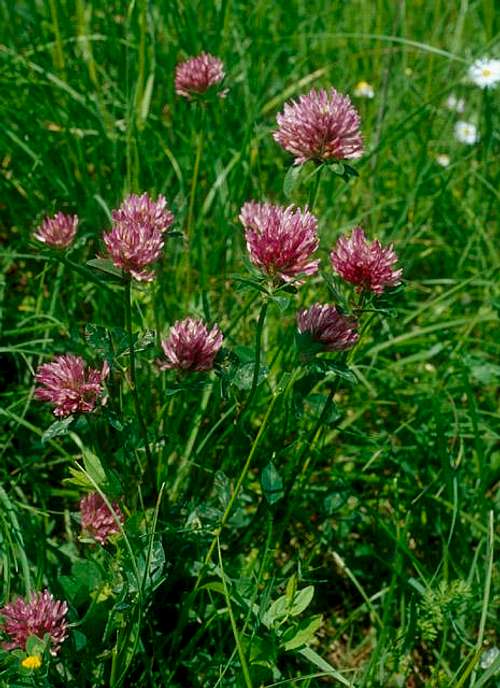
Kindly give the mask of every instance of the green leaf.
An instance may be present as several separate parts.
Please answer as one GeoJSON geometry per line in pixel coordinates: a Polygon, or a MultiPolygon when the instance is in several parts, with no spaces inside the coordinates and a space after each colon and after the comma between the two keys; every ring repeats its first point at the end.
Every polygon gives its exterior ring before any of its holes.
{"type": "Polygon", "coordinates": [[[58,420],[52,423],[43,434],[41,440],[42,444],[44,444],[55,437],[65,435],[69,432],[69,427],[74,420],[74,416],[68,416],[62,420],[58,420]]]}
{"type": "Polygon", "coordinates": [[[352,684],[338,672],[327,662],[310,647],[306,647],[297,651],[310,662],[328,675],[334,678],[345,686],[352,688],[352,684]]]}
{"type": "Polygon", "coordinates": [[[302,165],[296,166],[292,165],[288,170],[284,177],[283,186],[283,191],[286,198],[290,198],[293,192],[300,182],[300,177],[302,170],[302,165]]]}
{"type": "Polygon", "coordinates": [[[103,357],[110,359],[113,353],[113,348],[109,331],[103,326],[92,323],[86,323],[84,330],[84,335],[91,347],[103,357]]]}
{"type": "Polygon", "coordinates": [[[87,638],[82,632],[75,629],[71,633],[75,649],[78,652],[84,648],[87,644],[87,638]]]}
{"type": "Polygon", "coordinates": [[[222,583],[217,581],[212,581],[214,582],[209,582],[199,587],[202,589],[213,591],[223,595],[225,594],[224,587],[222,583]]]}
{"type": "Polygon", "coordinates": [[[297,577],[294,573],[287,582],[286,591],[286,597],[291,605],[296,594],[297,586],[297,577]]]}
{"type": "Polygon", "coordinates": [[[294,599],[290,609],[290,616],[297,616],[301,614],[308,607],[312,600],[314,595],[314,586],[310,585],[312,586],[308,586],[297,593],[294,599]]]}
{"type": "Polygon", "coordinates": [[[275,625],[277,621],[281,620],[287,616],[289,604],[287,599],[285,595],[280,597],[276,601],[272,603],[270,607],[265,613],[262,618],[262,621],[265,626],[269,628],[275,625]]]}
{"type": "Polygon", "coordinates": [[[47,640],[49,639],[49,635],[47,633],[42,641],[39,637],[34,635],[30,635],[27,639],[26,644],[26,651],[28,655],[33,655],[42,656],[44,653],[47,646],[47,640]]]}
{"type": "Polygon", "coordinates": [[[66,478],[62,480],[64,485],[71,485],[83,490],[87,491],[91,491],[96,490],[94,486],[85,474],[81,472],[81,471],[70,466],[68,470],[71,476],[70,478],[66,478]]]}
{"type": "Polygon", "coordinates": [[[110,259],[97,258],[89,260],[86,264],[90,267],[102,272],[108,276],[123,281],[123,274],[122,270],[116,267],[110,259]]]}
{"type": "Polygon", "coordinates": [[[100,488],[106,481],[106,473],[99,458],[92,452],[84,447],[83,456],[83,461],[85,469],[89,475],[100,488]]]}
{"type": "Polygon", "coordinates": [[[306,644],[311,640],[312,640],[316,632],[320,627],[322,623],[322,615],[317,615],[306,619],[304,619],[298,622],[298,624],[291,628],[287,629],[282,638],[282,645],[285,650],[288,651],[296,649],[306,644]]]}
{"type": "MultiPolygon", "coordinates": [[[[246,363],[239,367],[234,377],[233,383],[241,390],[244,391],[251,389],[253,380],[255,362],[249,362],[251,363],[246,363]]],[[[268,367],[261,365],[258,376],[257,385],[261,384],[268,374],[268,367]]]]}
{"type": "Polygon", "coordinates": [[[280,500],[284,496],[283,485],[283,481],[278,471],[273,463],[269,462],[263,470],[261,477],[261,483],[264,495],[269,504],[273,504],[280,500]]]}

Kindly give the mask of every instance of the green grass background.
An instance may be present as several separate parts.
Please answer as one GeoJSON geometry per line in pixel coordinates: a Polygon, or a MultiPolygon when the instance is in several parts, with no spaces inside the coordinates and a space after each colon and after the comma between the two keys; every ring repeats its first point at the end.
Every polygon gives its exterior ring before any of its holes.
{"type": "MultiPolygon", "coordinates": [[[[5,598],[25,592],[19,573],[35,587],[57,588],[57,579],[81,556],[70,524],[80,493],[62,482],[73,447],[68,440],[39,441],[51,418],[33,399],[32,371],[48,354],[85,351],[85,323],[112,328],[123,323],[123,306],[115,290],[106,291],[68,268],[41,258],[30,236],[43,216],[59,210],[78,213],[82,223],[72,260],[82,264],[102,251],[101,233],[109,226],[109,212],[130,192],[164,193],[175,214],[177,230],[185,228],[200,120],[190,104],[174,96],[173,75],[177,61],[207,49],[226,63],[228,96],[208,109],[197,192],[189,277],[183,239],[169,241],[155,289],[137,290],[134,307],[135,329],[165,333],[175,319],[194,313],[221,323],[228,347],[252,346],[258,309],[230,276],[244,271],[245,246],[237,216],[242,203],[250,199],[286,202],[281,185],[291,158],[271,139],[276,115],[285,101],[315,87],[332,85],[348,94],[361,79],[375,87],[374,100],[357,100],[367,152],[357,167],[361,177],[346,185],[333,175],[323,175],[317,206],[323,268],[337,235],[358,223],[372,236],[394,243],[404,270],[405,288],[391,300],[391,316],[380,318],[356,351],[357,386],[344,386],[335,399],[342,419],[327,425],[316,446],[304,489],[289,496],[287,529],[275,528],[276,511],[263,502],[259,475],[270,459],[285,473],[321,410],[325,391],[320,385],[291,416],[281,406],[272,417],[238,501],[237,512],[220,540],[237,628],[245,620],[243,598],[274,600],[291,575],[315,587],[313,610],[324,617],[313,648],[357,686],[494,686],[494,676],[482,680],[478,659],[483,648],[495,644],[491,523],[500,463],[498,447],[498,235],[494,219],[498,206],[498,90],[482,91],[465,80],[468,65],[477,57],[498,55],[498,19],[493,0],[333,1],[106,2],[77,0],[0,2],[0,393],[2,512],[0,516],[0,572],[5,598]],[[469,147],[454,140],[453,127],[459,117],[477,123],[481,140],[469,147]],[[435,642],[422,640],[426,599],[434,622],[442,614],[435,642]],[[465,114],[451,113],[443,104],[451,92],[465,99],[465,114]],[[447,169],[435,162],[441,152],[451,156],[447,169]],[[450,602],[453,581],[465,584],[450,602]]],[[[218,515],[212,483],[215,471],[222,471],[232,489],[283,370],[289,366],[296,307],[329,298],[325,284],[316,278],[301,288],[290,310],[270,312],[264,332],[264,362],[270,371],[254,409],[247,437],[234,428],[232,405],[216,391],[166,396],[166,386],[143,358],[141,397],[157,447],[157,483],[173,487],[177,462],[187,446],[198,467],[191,475],[181,506],[162,503],[157,522],[167,561],[167,576],[139,617],[133,614],[108,636],[105,650],[90,636],[69,674],[53,674],[53,685],[222,686],[245,685],[224,596],[188,597],[211,538],[189,534],[196,517],[211,534],[218,515]],[[183,629],[186,604],[193,604],[192,615],[183,629]],[[91,663],[102,651],[101,670],[91,663]]],[[[278,661],[283,677],[254,673],[254,685],[322,686],[325,678],[305,678],[320,669],[289,653],[278,661]]],[[[135,454],[107,428],[98,427],[101,445],[120,469],[135,454]]],[[[128,492],[128,505],[142,506],[136,475],[128,492]]],[[[134,416],[127,396],[111,401],[112,409],[134,416]]],[[[300,187],[291,200],[305,205],[308,188],[300,187]]]]}

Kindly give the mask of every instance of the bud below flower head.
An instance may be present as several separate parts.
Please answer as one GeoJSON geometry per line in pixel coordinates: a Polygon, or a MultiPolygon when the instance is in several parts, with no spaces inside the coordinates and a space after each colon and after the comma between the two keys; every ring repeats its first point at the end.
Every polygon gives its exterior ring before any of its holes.
{"type": "Polygon", "coordinates": [[[295,279],[301,275],[311,275],[317,272],[320,260],[309,260],[320,244],[317,232],[317,218],[307,210],[303,211],[293,206],[285,207],[268,203],[252,202],[245,203],[241,209],[239,219],[244,227],[247,247],[251,261],[267,275],[273,278],[277,276],[286,282],[295,281],[296,285],[301,283],[295,279]]]}
{"type": "Polygon", "coordinates": [[[175,79],[175,90],[178,95],[191,99],[195,95],[199,95],[203,94],[210,88],[222,82],[225,75],[223,62],[218,58],[206,52],[180,63],[176,66],[175,79]]]}
{"type": "Polygon", "coordinates": [[[81,527],[83,532],[87,533],[103,546],[111,535],[118,533],[120,529],[116,520],[117,518],[120,523],[124,523],[124,516],[117,502],[112,503],[113,513],[99,493],[91,493],[81,499],[80,504],[81,527]]]}
{"type": "Polygon", "coordinates": [[[300,96],[298,101],[292,101],[285,104],[283,112],[277,115],[278,130],[274,132],[273,137],[284,149],[295,155],[294,164],[299,165],[309,160],[324,161],[355,159],[361,157],[363,150],[363,143],[360,131],[360,118],[350,99],[332,88],[328,90],[312,90],[306,95],[300,96]]]}
{"type": "Polygon", "coordinates": [[[301,311],[297,315],[297,321],[298,329],[301,334],[309,334],[312,340],[323,345],[324,351],[338,351],[350,349],[358,340],[359,336],[356,330],[357,326],[356,320],[338,312],[335,306],[328,304],[319,304],[319,303],[301,311]]]}
{"type": "Polygon", "coordinates": [[[52,217],[45,218],[35,232],[34,237],[41,242],[49,246],[60,249],[69,247],[72,243],[75,237],[79,221],[78,215],[70,215],[59,212],[52,217]]]}
{"type": "Polygon", "coordinates": [[[222,345],[223,335],[218,326],[214,325],[210,331],[205,323],[201,320],[188,317],[184,320],[175,322],[170,331],[168,338],[160,342],[167,361],[159,360],[158,364],[161,370],[174,369],[189,371],[207,371],[213,368],[214,360],[222,345]]]}
{"type": "Polygon", "coordinates": [[[2,645],[6,650],[17,649],[25,650],[29,636],[34,635],[43,640],[46,633],[50,636],[51,654],[56,655],[68,635],[66,616],[69,607],[66,602],[55,600],[49,590],[34,594],[28,603],[20,597],[0,609],[0,617],[4,617],[0,623],[0,627],[10,638],[2,645]]]}
{"type": "Polygon", "coordinates": [[[55,361],[39,366],[34,379],[42,386],[35,389],[35,398],[52,403],[55,407],[53,413],[59,417],[64,417],[76,412],[88,413],[93,411],[99,398],[101,398],[101,405],[105,401],[103,397],[104,390],[103,383],[109,372],[109,365],[105,362],[100,370],[89,368],[83,358],[70,354],[55,357],[55,361]]]}
{"type": "Polygon", "coordinates": [[[392,266],[397,262],[398,258],[391,245],[383,247],[377,239],[368,244],[363,229],[357,226],[352,232],[351,236],[341,236],[338,240],[330,255],[332,266],[343,279],[357,286],[358,291],[371,291],[378,295],[382,294],[386,287],[393,287],[401,284],[402,269],[393,270],[392,266]]]}
{"type": "Polygon", "coordinates": [[[155,277],[154,272],[145,268],[160,258],[164,242],[164,234],[170,227],[175,218],[168,208],[166,199],[160,194],[155,202],[145,193],[141,195],[132,194],[125,199],[119,208],[112,213],[112,229],[104,235],[104,242],[115,266],[124,270],[137,280],[142,281],[152,281],[155,277]]]}

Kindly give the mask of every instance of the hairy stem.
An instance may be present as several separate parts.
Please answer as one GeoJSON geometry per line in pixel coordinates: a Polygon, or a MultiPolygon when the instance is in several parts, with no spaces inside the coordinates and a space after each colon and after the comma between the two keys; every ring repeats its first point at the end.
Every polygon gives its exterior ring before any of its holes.
{"type": "Polygon", "coordinates": [[[253,400],[257,389],[261,365],[262,334],[268,307],[268,301],[266,300],[262,304],[257,325],[255,345],[255,360],[252,383],[250,393],[245,407],[248,408],[253,400]]]}
{"type": "Polygon", "coordinates": [[[156,479],[151,451],[149,445],[147,430],[142,411],[138,394],[136,376],[136,366],[135,349],[132,328],[132,302],[131,279],[127,278],[125,285],[125,316],[130,355],[130,386],[133,396],[136,414],[144,444],[149,474],[153,491],[156,491],[156,479]]]}

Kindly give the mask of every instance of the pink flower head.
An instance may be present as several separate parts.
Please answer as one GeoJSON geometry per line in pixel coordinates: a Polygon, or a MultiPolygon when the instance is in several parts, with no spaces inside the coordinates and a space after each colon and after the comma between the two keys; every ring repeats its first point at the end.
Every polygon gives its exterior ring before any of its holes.
{"type": "Polygon", "coordinates": [[[218,84],[223,80],[225,75],[223,62],[218,58],[206,52],[180,63],[176,66],[175,77],[175,90],[178,95],[191,99],[192,95],[203,94],[210,88],[218,84]]]}
{"type": "Polygon", "coordinates": [[[170,227],[174,219],[173,215],[168,208],[166,200],[161,194],[155,202],[145,193],[139,196],[134,194],[127,197],[118,209],[112,212],[112,229],[104,235],[104,241],[115,266],[121,268],[140,281],[152,281],[154,277],[154,271],[144,269],[159,258],[164,244],[164,234],[170,227]]]}
{"type": "Polygon", "coordinates": [[[245,238],[251,262],[272,278],[277,275],[286,282],[293,281],[300,275],[310,275],[317,272],[320,260],[309,260],[320,244],[317,232],[317,218],[307,210],[303,211],[290,206],[286,208],[268,203],[247,202],[242,207],[239,218],[245,229],[245,238]]]}
{"type": "Polygon", "coordinates": [[[109,508],[100,494],[96,493],[91,493],[81,499],[80,504],[81,526],[83,531],[87,533],[103,546],[106,542],[108,537],[120,531],[118,524],[115,519],[118,519],[120,523],[124,523],[124,516],[117,502],[112,503],[113,512],[109,508]]]}
{"type": "Polygon", "coordinates": [[[78,215],[69,215],[59,212],[52,217],[46,217],[34,233],[34,237],[41,242],[49,246],[60,249],[69,247],[73,241],[76,233],[79,220],[78,215]]]}
{"type": "Polygon", "coordinates": [[[212,369],[215,357],[222,345],[223,335],[218,326],[214,325],[210,331],[201,319],[188,318],[175,322],[170,331],[168,338],[162,341],[161,345],[167,361],[157,361],[161,370],[173,368],[192,371],[207,371],[212,369]]]}
{"type": "Polygon", "coordinates": [[[398,258],[391,245],[383,247],[377,239],[368,244],[363,229],[357,226],[352,232],[351,236],[341,236],[330,255],[332,266],[342,278],[358,287],[358,291],[364,290],[373,292],[378,295],[382,294],[385,288],[396,286],[401,283],[402,269],[393,270],[392,266],[397,262],[398,258]]]}
{"type": "Polygon", "coordinates": [[[309,160],[323,161],[353,159],[359,158],[363,152],[363,143],[360,131],[360,118],[350,99],[332,88],[328,91],[312,89],[307,95],[300,96],[298,101],[292,101],[285,104],[283,112],[277,115],[278,130],[273,134],[274,139],[286,150],[295,155],[295,165],[301,164],[309,160]]]}
{"type": "Polygon", "coordinates": [[[64,417],[76,412],[88,413],[93,411],[99,398],[103,404],[103,383],[109,372],[108,363],[104,363],[101,370],[87,368],[87,364],[81,357],[70,354],[55,357],[55,361],[38,366],[35,379],[41,386],[34,391],[37,399],[52,403],[55,407],[53,412],[55,416],[64,417]]]}
{"type": "Polygon", "coordinates": [[[357,326],[357,322],[353,319],[338,312],[334,305],[326,304],[321,304],[317,303],[310,307],[299,312],[297,316],[298,329],[301,334],[309,334],[314,342],[321,343],[326,351],[339,351],[349,349],[355,344],[359,337],[356,330],[357,326]]]}
{"type": "Polygon", "coordinates": [[[30,635],[34,635],[43,640],[45,634],[49,634],[51,643],[51,654],[56,655],[68,635],[66,616],[69,607],[66,602],[55,600],[49,590],[36,593],[28,603],[20,597],[0,608],[0,617],[4,617],[0,623],[0,627],[10,638],[3,645],[5,650],[18,649],[25,650],[26,642],[30,635]]]}

